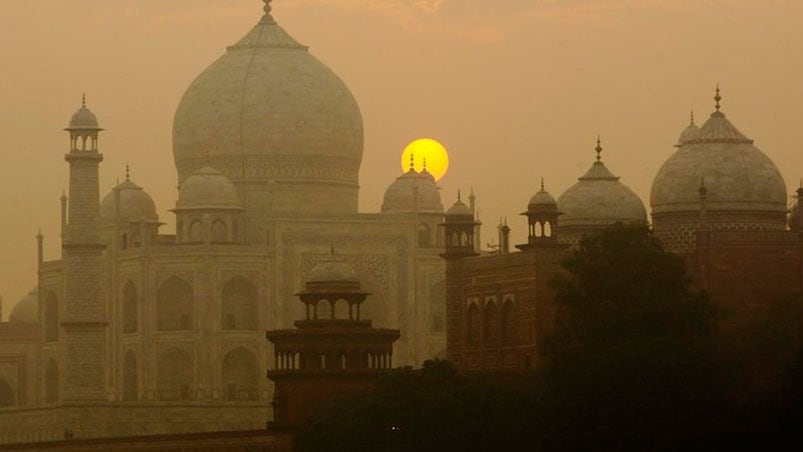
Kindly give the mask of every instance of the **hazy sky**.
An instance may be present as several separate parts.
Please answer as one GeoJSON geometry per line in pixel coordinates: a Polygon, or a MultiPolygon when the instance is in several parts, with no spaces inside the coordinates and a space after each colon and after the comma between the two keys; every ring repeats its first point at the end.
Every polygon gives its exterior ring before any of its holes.
{"type": "MultiPolygon", "coordinates": [[[[700,123],[712,112],[714,85],[721,83],[724,113],[778,165],[792,194],[803,174],[803,137],[798,134],[803,122],[803,0],[274,0],[274,15],[281,25],[348,83],[361,108],[365,124],[365,151],[360,177],[361,211],[378,211],[384,190],[399,174],[399,153],[412,138],[427,136],[443,141],[451,153],[451,168],[441,183],[444,205],[452,205],[457,189],[474,187],[485,227],[483,243],[494,237],[499,216],[507,216],[517,244],[524,238],[524,220],[519,216],[544,175],[548,190],[556,197],[591,165],[596,134],[603,136],[604,162],[648,204],[651,181],[695,109],[700,123]]],[[[85,90],[89,104],[106,130],[99,141],[105,160],[101,168],[101,197],[123,176],[126,162],[131,164],[132,178],[155,198],[167,233],[172,233],[176,175],[171,149],[172,117],[180,97],[193,78],[250,29],[261,18],[261,0],[0,0],[0,132],[4,162],[0,169],[0,202],[3,210],[0,243],[0,290],[8,316],[11,306],[36,284],[36,232],[40,226],[45,237],[46,260],[59,258],[59,197],[67,185],[68,168],[63,158],[69,144],[64,128],[85,90]]]]}

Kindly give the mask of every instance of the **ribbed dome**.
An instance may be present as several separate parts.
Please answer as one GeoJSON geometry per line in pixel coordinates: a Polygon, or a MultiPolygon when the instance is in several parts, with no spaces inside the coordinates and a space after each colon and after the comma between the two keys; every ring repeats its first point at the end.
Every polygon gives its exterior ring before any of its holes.
{"type": "Polygon", "coordinates": [[[155,204],[152,198],[140,187],[127,178],[125,181],[119,184],[106,195],[100,205],[100,215],[102,220],[109,221],[114,221],[116,217],[115,209],[117,196],[115,191],[119,191],[120,207],[119,212],[121,220],[126,221],[137,221],[143,219],[147,221],[158,221],[158,216],[155,204]]]}
{"type": "Polygon", "coordinates": [[[680,147],[684,145],[691,140],[695,138],[696,134],[699,132],[700,128],[695,124],[693,112],[692,111],[691,116],[690,124],[682,131],[677,143],[674,147],[680,147]]]}
{"type": "Polygon", "coordinates": [[[179,198],[176,204],[176,210],[189,209],[242,209],[242,205],[235,187],[229,179],[219,171],[210,167],[204,167],[186,180],[179,188],[179,198]]]}
{"type": "Polygon", "coordinates": [[[779,171],[769,158],[753,145],[753,141],[746,137],[730,123],[723,113],[716,111],[692,138],[668,159],[659,170],[653,182],[651,193],[651,203],[654,215],[672,212],[700,211],[699,188],[703,182],[707,189],[706,210],[710,211],[765,211],[779,213],[786,213],[786,185],[779,171]]]}
{"type": "Polygon", "coordinates": [[[9,317],[9,322],[16,323],[23,323],[34,324],[38,323],[39,313],[39,296],[38,287],[33,289],[22,299],[16,304],[9,317]]]}
{"type": "Polygon", "coordinates": [[[283,208],[328,212],[356,208],[359,169],[363,151],[363,122],[357,103],[343,81],[279,26],[267,13],[250,32],[196,78],[184,94],[174,117],[173,150],[181,184],[194,172],[207,164],[219,169],[234,182],[248,181],[249,189],[270,184],[272,204],[283,208]]]}
{"type": "Polygon", "coordinates": [[[411,212],[416,211],[426,213],[443,213],[444,209],[441,200],[439,190],[432,175],[425,168],[420,174],[411,168],[390,185],[385,192],[381,212],[411,212]],[[414,200],[414,193],[417,189],[417,206],[414,200]]]}
{"type": "MultiPolygon", "coordinates": [[[[559,227],[587,226],[603,226],[620,222],[624,223],[643,222],[647,220],[646,210],[642,201],[633,191],[619,181],[619,177],[613,175],[600,159],[598,155],[597,159],[587,173],[578,179],[578,182],[565,191],[557,200],[558,207],[563,213],[559,227]]],[[[598,153],[602,150],[598,145],[597,149],[598,153]]]]}

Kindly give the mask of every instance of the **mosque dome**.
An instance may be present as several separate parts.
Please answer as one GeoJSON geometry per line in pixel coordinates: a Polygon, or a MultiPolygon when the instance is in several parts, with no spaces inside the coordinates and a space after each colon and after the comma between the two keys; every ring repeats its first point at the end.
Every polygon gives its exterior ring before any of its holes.
{"type": "Polygon", "coordinates": [[[694,138],[697,133],[700,129],[694,122],[694,115],[692,111],[690,118],[690,124],[682,131],[677,143],[674,147],[681,147],[694,138]]]}
{"type": "Polygon", "coordinates": [[[84,97],[81,107],[75,112],[73,114],[69,123],[68,129],[78,130],[81,129],[99,129],[99,124],[97,118],[93,112],[86,107],[86,101],[84,97]]]}
{"type": "Polygon", "coordinates": [[[345,83],[333,72],[308,52],[308,47],[299,43],[277,24],[270,13],[270,1],[267,0],[263,19],[238,42],[228,48],[226,53],[202,72],[187,89],[175,113],[173,133],[173,152],[181,185],[202,166],[211,165],[223,172],[233,183],[247,182],[248,189],[258,192],[260,187],[270,185],[273,208],[296,209],[325,212],[357,209],[358,174],[363,152],[363,121],[358,105],[345,83]]]}
{"type": "Polygon", "coordinates": [[[760,222],[778,223],[777,227],[784,227],[784,216],[787,211],[785,182],[774,163],[731,123],[720,110],[719,103],[720,98],[718,90],[716,110],[699,130],[662,165],[655,178],[651,190],[651,202],[654,218],[668,214],[701,210],[699,188],[704,185],[707,190],[706,209],[709,213],[717,211],[747,212],[751,223],[758,217],[760,222]],[[756,217],[755,212],[768,212],[770,216],[756,217]]]}
{"type": "Polygon", "coordinates": [[[647,222],[646,210],[642,201],[630,188],[620,182],[618,177],[611,173],[601,160],[600,155],[602,150],[599,140],[596,147],[597,155],[597,160],[592,164],[591,168],[558,198],[557,205],[563,213],[559,226],[563,228],[605,226],[619,222],[624,223],[647,222]]]}
{"type": "Polygon", "coordinates": [[[16,304],[9,317],[9,322],[16,323],[23,323],[34,324],[38,323],[39,313],[39,294],[38,287],[33,289],[23,298],[16,304]]]}
{"type": "Polygon", "coordinates": [[[236,188],[230,180],[218,170],[210,167],[204,167],[183,182],[179,188],[179,196],[176,205],[176,209],[242,209],[242,204],[239,198],[236,188]]]}
{"type": "Polygon", "coordinates": [[[416,211],[426,213],[443,213],[444,209],[442,204],[439,190],[432,175],[425,168],[420,173],[411,168],[390,185],[385,192],[381,212],[411,212],[416,211]],[[417,206],[413,195],[417,189],[417,206]]]}
{"type": "Polygon", "coordinates": [[[120,218],[125,221],[137,221],[143,219],[147,221],[159,221],[155,203],[151,197],[141,187],[134,183],[127,177],[125,181],[119,184],[103,197],[100,207],[100,218],[106,221],[114,221],[116,217],[116,201],[119,196],[115,193],[119,191],[120,206],[119,211],[120,218]]]}

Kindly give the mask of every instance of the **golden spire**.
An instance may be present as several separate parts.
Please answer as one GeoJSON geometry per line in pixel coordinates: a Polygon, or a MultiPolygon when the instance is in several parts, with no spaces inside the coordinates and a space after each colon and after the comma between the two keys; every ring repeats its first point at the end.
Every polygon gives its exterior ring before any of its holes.
{"type": "Polygon", "coordinates": [[[714,99],[716,103],[715,106],[717,112],[719,112],[721,107],[720,102],[721,101],[720,90],[719,84],[717,83],[716,89],[716,93],[714,99]]]}

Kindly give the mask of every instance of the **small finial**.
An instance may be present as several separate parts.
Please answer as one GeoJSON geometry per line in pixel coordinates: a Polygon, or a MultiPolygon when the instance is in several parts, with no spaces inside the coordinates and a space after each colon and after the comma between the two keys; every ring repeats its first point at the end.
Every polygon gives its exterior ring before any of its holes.
{"type": "Polygon", "coordinates": [[[603,149],[602,150],[601,143],[601,139],[599,135],[598,134],[595,150],[597,154],[596,159],[598,161],[602,160],[601,159],[601,153],[603,149]]]}
{"type": "Polygon", "coordinates": [[[85,93],[82,93],[82,108],[86,108],[86,97],[85,93]]]}
{"type": "Polygon", "coordinates": [[[690,112],[690,125],[695,125],[694,112],[692,109],[690,112]]]}
{"type": "Polygon", "coordinates": [[[720,102],[721,101],[720,90],[719,84],[717,83],[716,89],[716,93],[714,99],[716,103],[715,106],[717,112],[719,112],[721,107],[720,102]]]}
{"type": "Polygon", "coordinates": [[[544,179],[545,178],[541,177],[541,191],[545,191],[544,179]]]}
{"type": "Polygon", "coordinates": [[[507,226],[507,218],[505,215],[504,220],[504,225],[507,226]]]}
{"type": "Polygon", "coordinates": [[[414,171],[414,154],[412,151],[410,154],[410,162],[409,169],[410,171],[414,171]]]}
{"type": "Polygon", "coordinates": [[[461,192],[459,189],[457,194],[458,202],[462,202],[461,199],[461,192]]]}
{"type": "Polygon", "coordinates": [[[41,240],[43,237],[42,231],[41,227],[39,227],[37,237],[37,239],[41,240]]]}
{"type": "Polygon", "coordinates": [[[427,164],[426,157],[424,157],[423,160],[423,167],[422,172],[426,172],[427,170],[427,164]]]}
{"type": "Polygon", "coordinates": [[[125,172],[125,174],[126,180],[130,180],[130,167],[128,163],[126,163],[125,172]]]}

